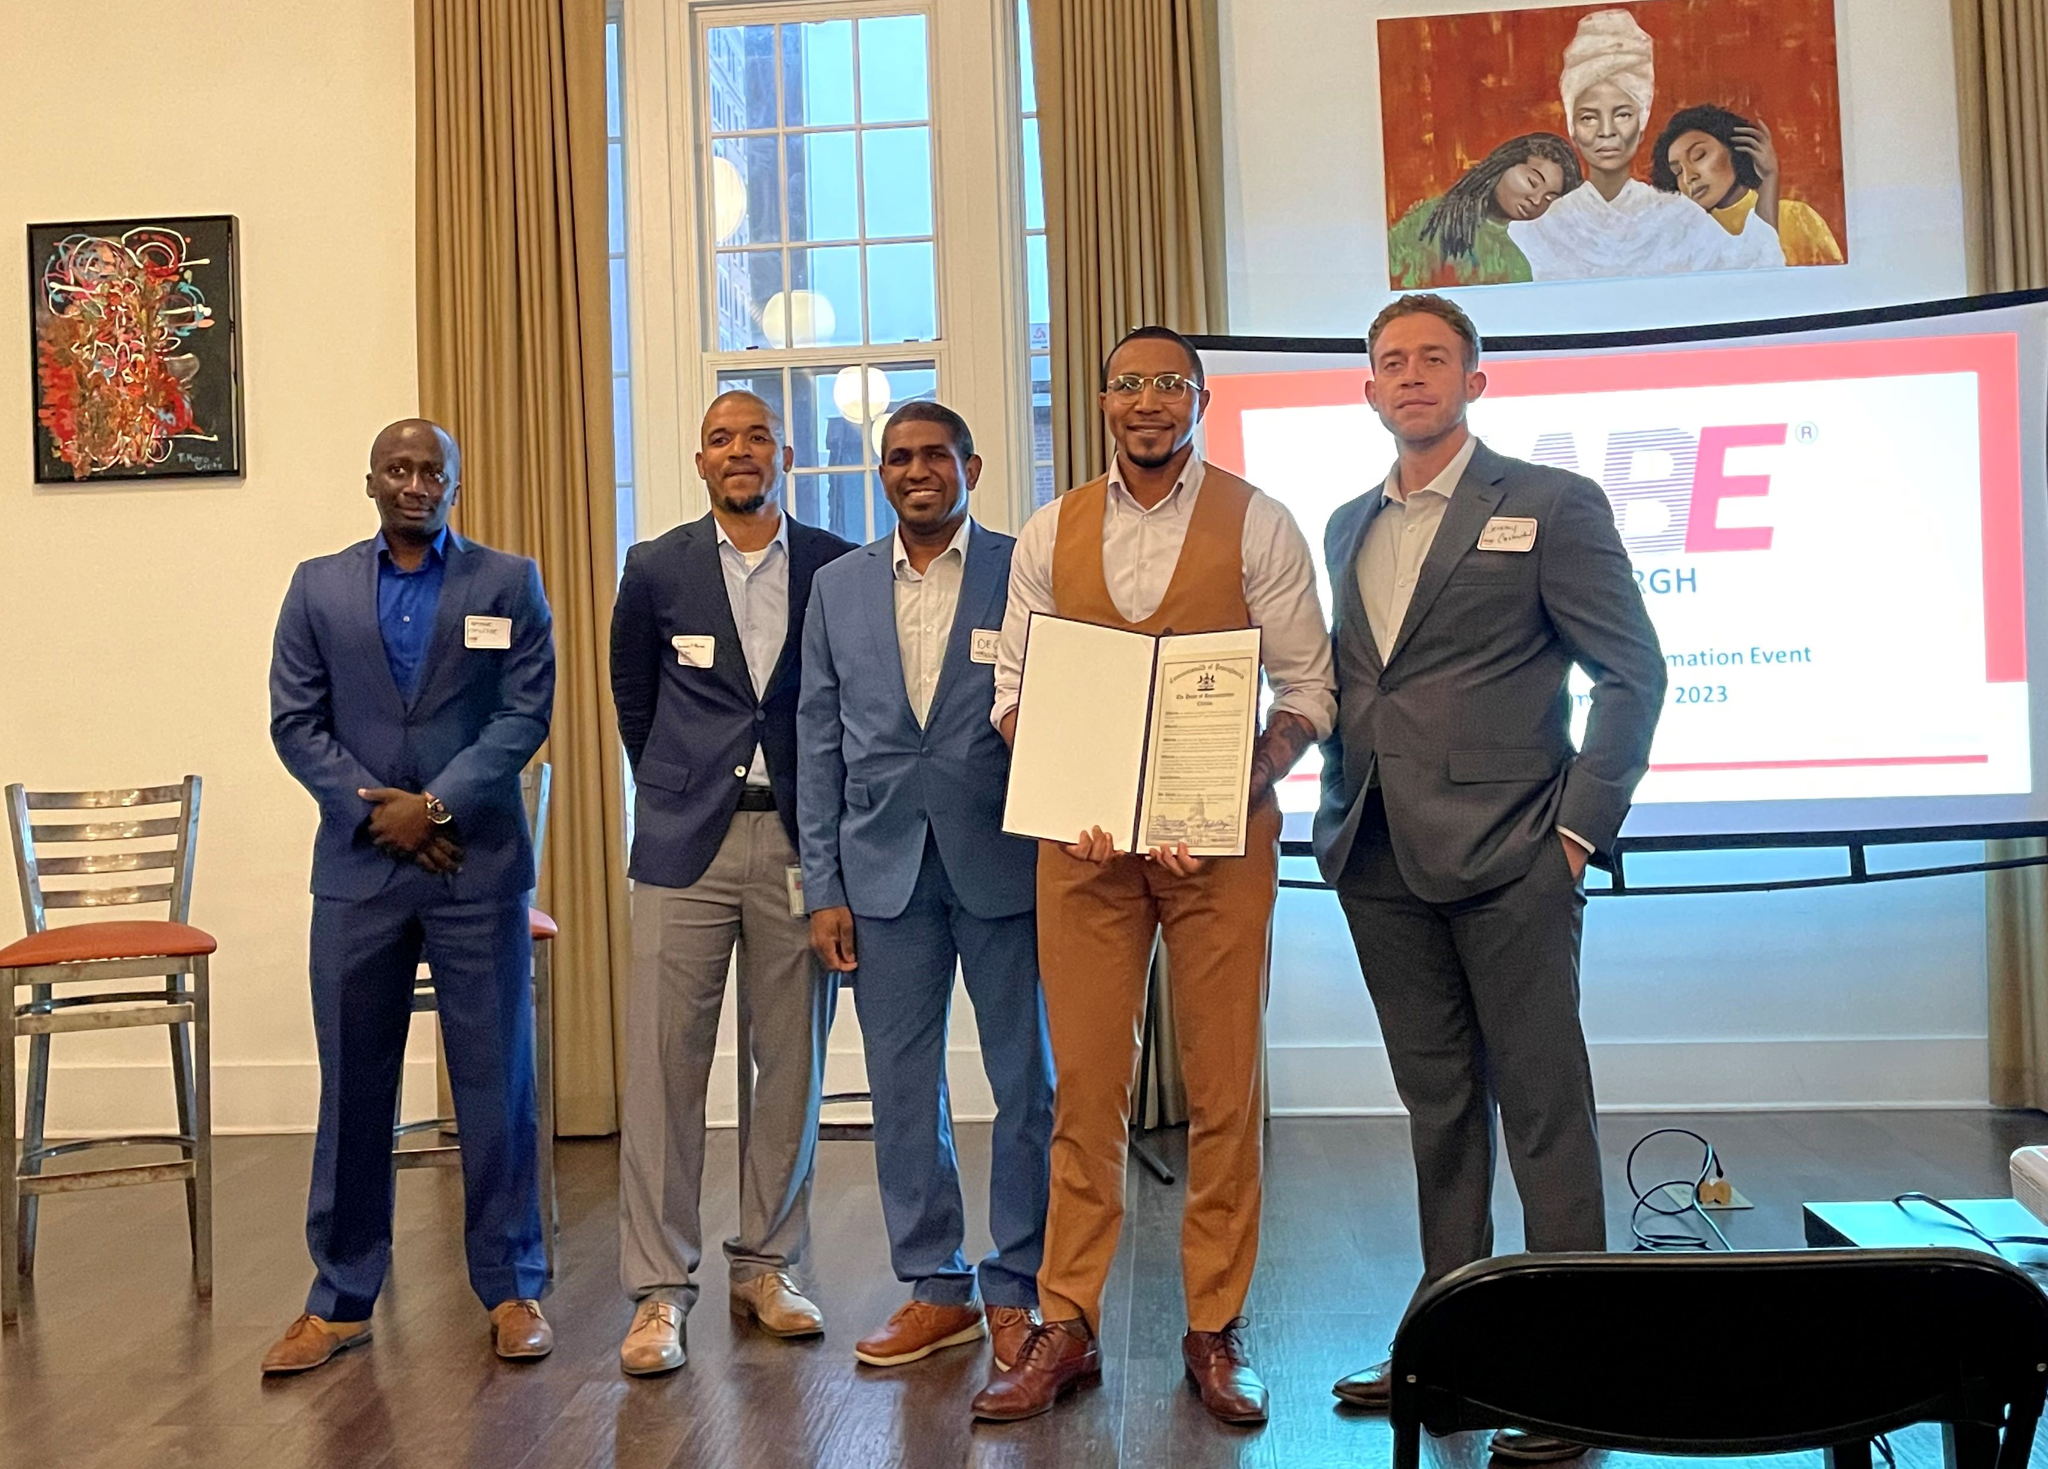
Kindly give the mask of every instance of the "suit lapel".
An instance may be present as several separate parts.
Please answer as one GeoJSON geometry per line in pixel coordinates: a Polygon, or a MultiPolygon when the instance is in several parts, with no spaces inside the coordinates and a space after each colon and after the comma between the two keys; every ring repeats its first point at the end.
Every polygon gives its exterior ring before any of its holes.
{"type": "Polygon", "coordinates": [[[475,568],[475,559],[467,543],[450,529],[444,544],[444,567],[432,638],[415,686],[411,707],[419,704],[449,659],[463,624],[467,604],[467,588],[475,568]]]}
{"type": "Polygon", "coordinates": [[[1361,638],[1366,655],[1373,667],[1380,667],[1379,648],[1366,616],[1358,575],[1358,563],[1367,531],[1385,505],[1384,484],[1368,492],[1355,524],[1340,547],[1338,559],[1332,567],[1333,634],[1341,639],[1349,630],[1361,638]]]}
{"type": "Polygon", "coordinates": [[[708,515],[691,526],[692,533],[682,549],[684,584],[704,589],[698,595],[704,611],[703,621],[714,640],[712,670],[751,703],[755,696],[731,603],[714,522],[708,515]]]}
{"type": "Polygon", "coordinates": [[[930,726],[949,693],[965,675],[972,662],[972,638],[974,630],[985,626],[1000,626],[1000,609],[991,619],[990,610],[1007,593],[1007,576],[992,535],[976,523],[969,533],[959,595],[940,674],[926,722],[930,726]]]}
{"type": "Polygon", "coordinates": [[[405,705],[391,673],[388,654],[383,644],[379,599],[381,570],[380,558],[374,540],[361,544],[363,565],[356,571],[356,584],[364,599],[359,602],[354,623],[362,638],[363,652],[361,661],[375,668],[371,678],[379,698],[388,700],[395,717],[402,718],[405,705]]]}
{"type": "Polygon", "coordinates": [[[1498,483],[1501,473],[1498,461],[1480,446],[1476,450],[1448,504],[1418,578],[1398,635],[1386,661],[1390,665],[1398,659],[1443,589],[1457,563],[1474,547],[1481,531],[1503,494],[1498,483]]]}
{"type": "Polygon", "coordinates": [[[880,541],[863,547],[859,598],[865,615],[866,633],[873,646],[874,676],[885,684],[881,697],[893,703],[906,721],[914,725],[914,715],[909,705],[895,618],[893,558],[893,541],[880,541]]]}
{"type": "Polygon", "coordinates": [[[799,535],[802,527],[790,517],[786,508],[783,512],[787,532],[786,555],[788,560],[787,595],[787,618],[784,639],[774,668],[761,699],[764,703],[776,693],[781,683],[791,675],[800,653],[801,636],[811,580],[817,564],[811,560],[815,548],[808,535],[799,535]]]}

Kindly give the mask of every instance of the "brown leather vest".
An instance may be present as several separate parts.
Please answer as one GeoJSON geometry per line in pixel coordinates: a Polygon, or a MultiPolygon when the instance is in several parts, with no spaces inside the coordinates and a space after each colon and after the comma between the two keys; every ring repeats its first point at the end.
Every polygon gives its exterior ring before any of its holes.
{"type": "Polygon", "coordinates": [[[1052,592],[1057,615],[1155,635],[1243,629],[1252,624],[1243,589],[1242,537],[1245,518],[1254,487],[1214,465],[1206,465],[1179,557],[1159,607],[1145,620],[1132,623],[1117,610],[1105,578],[1103,551],[1108,479],[1105,475],[1062,496],[1052,563],[1052,592]]]}

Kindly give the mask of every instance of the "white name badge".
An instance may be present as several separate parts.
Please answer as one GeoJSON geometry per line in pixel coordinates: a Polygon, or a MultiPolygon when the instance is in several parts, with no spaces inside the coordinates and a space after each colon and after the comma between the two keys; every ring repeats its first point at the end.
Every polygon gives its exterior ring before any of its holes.
{"type": "Polygon", "coordinates": [[[800,918],[808,916],[804,892],[802,870],[800,866],[793,865],[786,868],[786,880],[791,917],[800,918]]]}
{"type": "Polygon", "coordinates": [[[1522,553],[1531,552],[1535,543],[1538,525],[1536,518],[1514,517],[1493,517],[1487,521],[1477,541],[1477,550],[1522,553]]]}
{"type": "Polygon", "coordinates": [[[465,647],[471,649],[484,649],[507,650],[511,645],[512,622],[508,617],[474,616],[465,617],[465,647]]]}
{"type": "Polygon", "coordinates": [[[993,664],[997,662],[1001,634],[999,629],[973,629],[971,635],[971,661],[980,664],[993,664]]]}
{"type": "Polygon", "coordinates": [[[715,639],[710,635],[680,635],[672,638],[672,645],[676,652],[679,664],[690,667],[709,668],[714,665],[715,639]]]}

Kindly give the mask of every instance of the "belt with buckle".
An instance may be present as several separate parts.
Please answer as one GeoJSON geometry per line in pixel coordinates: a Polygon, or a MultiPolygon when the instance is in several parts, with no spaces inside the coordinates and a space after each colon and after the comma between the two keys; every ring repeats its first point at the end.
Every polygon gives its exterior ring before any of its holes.
{"type": "Polygon", "coordinates": [[[743,811],[768,812],[777,809],[772,787],[747,785],[742,788],[737,809],[743,811]]]}

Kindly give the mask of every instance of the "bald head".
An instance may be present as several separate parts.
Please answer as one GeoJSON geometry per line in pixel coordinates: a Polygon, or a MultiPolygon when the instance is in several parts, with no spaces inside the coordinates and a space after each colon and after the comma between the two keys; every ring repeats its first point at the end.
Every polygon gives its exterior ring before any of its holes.
{"type": "Polygon", "coordinates": [[[387,542],[420,545],[433,540],[446,526],[460,489],[460,451],[451,433],[426,419],[412,418],[393,423],[380,432],[372,444],[366,484],[368,496],[376,502],[387,542]]]}

